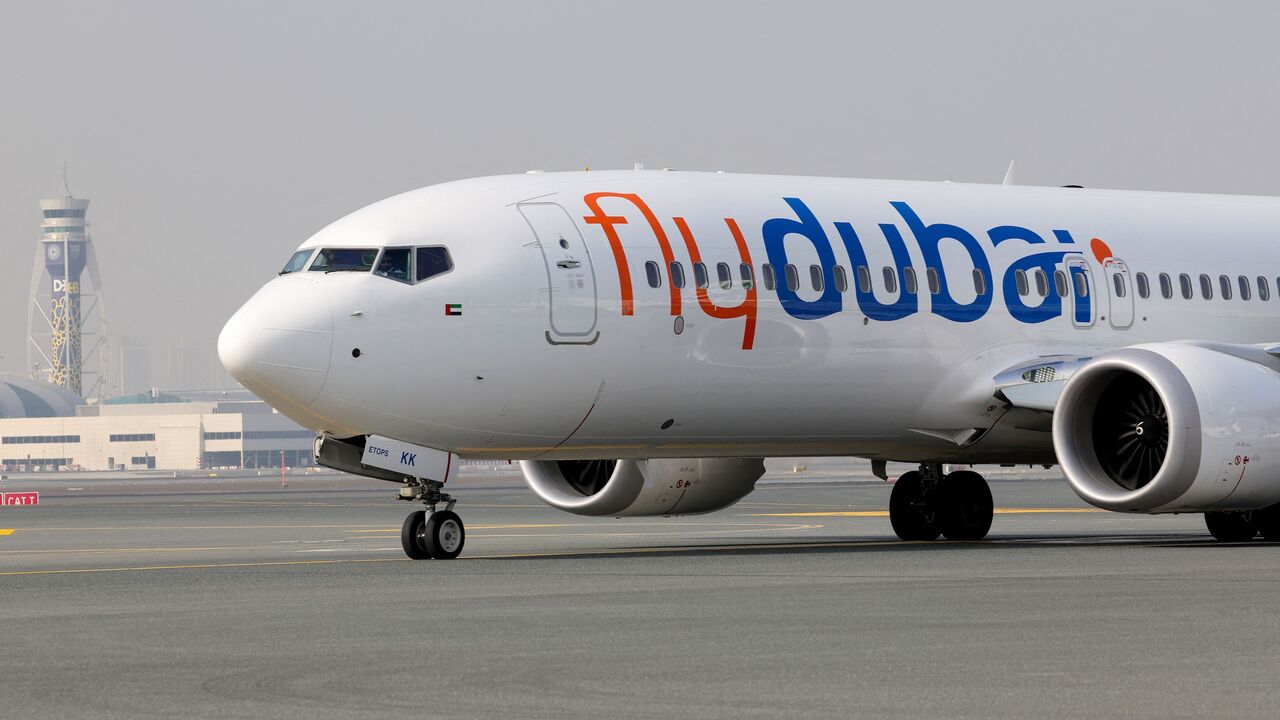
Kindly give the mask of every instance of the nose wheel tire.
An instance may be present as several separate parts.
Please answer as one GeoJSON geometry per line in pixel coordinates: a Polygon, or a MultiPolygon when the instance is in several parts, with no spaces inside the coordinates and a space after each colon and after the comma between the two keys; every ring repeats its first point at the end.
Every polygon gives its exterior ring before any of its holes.
{"type": "Polygon", "coordinates": [[[926,484],[920,472],[911,471],[900,476],[893,486],[890,499],[890,519],[892,527],[900,539],[910,541],[928,541],[937,539],[942,530],[941,519],[937,506],[937,497],[936,488],[926,484]]]}
{"type": "Polygon", "coordinates": [[[465,529],[462,521],[456,513],[446,510],[433,513],[427,517],[422,540],[424,549],[435,559],[454,559],[461,553],[465,540],[465,529]]]}
{"type": "Polygon", "coordinates": [[[1204,513],[1206,525],[1211,535],[1217,540],[1227,542],[1244,542],[1252,540],[1259,532],[1258,513],[1251,511],[1221,511],[1204,513]]]}
{"type": "Polygon", "coordinates": [[[401,537],[402,547],[408,557],[415,560],[431,559],[432,555],[427,552],[422,542],[426,520],[426,511],[419,510],[411,513],[407,516],[402,527],[401,537]]]}
{"type": "Polygon", "coordinates": [[[402,548],[408,557],[415,560],[432,559],[454,559],[461,553],[465,540],[465,527],[459,516],[451,511],[444,510],[428,514],[426,511],[420,510],[409,514],[403,524],[401,534],[402,548]]]}
{"type": "Polygon", "coordinates": [[[989,486],[982,476],[973,471],[958,471],[949,474],[943,479],[942,490],[944,497],[942,515],[942,533],[948,540],[965,541],[981,540],[987,535],[993,520],[993,501],[989,486]]]}

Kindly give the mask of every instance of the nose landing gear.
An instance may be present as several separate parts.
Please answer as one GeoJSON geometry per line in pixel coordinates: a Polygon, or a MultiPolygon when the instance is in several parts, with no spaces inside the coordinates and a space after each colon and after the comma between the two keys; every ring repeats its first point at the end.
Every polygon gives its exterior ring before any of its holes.
{"type": "Polygon", "coordinates": [[[461,553],[465,540],[465,528],[461,518],[452,510],[457,501],[442,491],[443,483],[429,480],[415,480],[406,482],[398,497],[402,500],[423,502],[431,511],[420,510],[410,513],[403,524],[401,534],[402,547],[406,555],[412,559],[454,559],[461,553]],[[437,509],[442,502],[447,506],[442,510],[437,509]]]}
{"type": "Polygon", "coordinates": [[[993,517],[993,502],[989,488],[983,476],[971,471],[958,471],[942,476],[941,464],[922,464],[920,470],[904,473],[895,483],[890,500],[890,520],[896,534],[903,540],[918,541],[932,541],[941,535],[951,540],[981,540],[988,533],[993,517]]]}

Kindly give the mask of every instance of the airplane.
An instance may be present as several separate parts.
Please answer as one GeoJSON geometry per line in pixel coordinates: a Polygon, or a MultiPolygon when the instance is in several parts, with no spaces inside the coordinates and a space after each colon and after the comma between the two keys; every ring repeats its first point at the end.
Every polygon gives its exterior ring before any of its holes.
{"type": "Polygon", "coordinates": [[[587,516],[674,516],[723,510],[752,492],[769,456],[865,457],[883,480],[888,460],[919,465],[895,480],[888,505],[893,530],[902,540],[981,540],[992,526],[993,498],[982,474],[949,465],[1059,465],[1072,489],[1092,506],[1125,513],[1203,513],[1209,533],[1221,541],[1280,540],[1280,200],[1264,197],[650,170],[539,172],[448,182],[390,197],[341,218],[302,243],[283,268],[228,320],[217,341],[221,362],[239,382],[295,421],[316,431],[317,464],[401,484],[399,498],[425,506],[407,516],[400,536],[405,554],[415,559],[458,557],[466,531],[447,490],[462,459],[517,460],[531,490],[556,509],[587,516]]]}

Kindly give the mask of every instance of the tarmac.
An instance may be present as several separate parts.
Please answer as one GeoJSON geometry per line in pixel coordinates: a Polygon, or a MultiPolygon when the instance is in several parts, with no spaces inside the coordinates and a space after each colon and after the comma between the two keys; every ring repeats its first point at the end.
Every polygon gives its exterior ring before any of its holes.
{"type": "Polygon", "coordinates": [[[757,491],[733,508],[700,517],[620,519],[575,517],[541,505],[512,470],[470,470],[452,489],[468,531],[463,556],[455,561],[409,561],[399,548],[399,525],[412,506],[394,500],[394,484],[340,475],[253,476],[183,478],[69,475],[9,478],[0,492],[41,491],[38,507],[0,507],[0,714],[16,718],[328,718],[333,717],[602,718],[945,717],[949,718],[1262,717],[1274,713],[1280,639],[1280,547],[1259,541],[1234,545],[1212,542],[1199,515],[1146,517],[1105,513],[1085,506],[1053,472],[986,468],[999,512],[988,541],[905,543],[895,540],[885,512],[891,486],[870,477],[864,461],[774,461],[757,491]]]}

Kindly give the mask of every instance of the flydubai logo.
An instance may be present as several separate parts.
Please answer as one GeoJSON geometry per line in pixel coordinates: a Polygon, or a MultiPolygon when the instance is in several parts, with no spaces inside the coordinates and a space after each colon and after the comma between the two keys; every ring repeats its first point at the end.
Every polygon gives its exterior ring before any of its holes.
{"type": "MultiPolygon", "coordinates": [[[[996,297],[997,278],[1003,303],[1014,320],[1032,325],[1064,315],[1064,297],[1071,297],[1076,319],[1092,317],[1091,292],[1066,292],[1088,284],[1084,252],[1067,229],[1050,229],[1047,234],[1019,225],[997,225],[978,235],[954,224],[927,221],[906,201],[889,202],[892,213],[871,232],[857,229],[848,220],[831,223],[848,258],[856,276],[845,281],[854,299],[848,301],[835,276],[839,263],[828,226],[801,198],[783,197],[788,214],[764,220],[759,230],[768,261],[778,275],[771,288],[786,313],[799,320],[819,319],[841,312],[849,301],[871,321],[895,321],[921,312],[919,295],[928,297],[928,312],[955,322],[973,322],[987,315],[996,297]],[[808,241],[819,261],[813,267],[812,293],[794,278],[783,277],[783,268],[792,268],[787,248],[808,241]],[[884,268],[890,299],[878,298],[870,280],[871,262],[866,244],[880,234],[894,266],[884,268]],[[1053,278],[1061,271],[1064,282],[1032,292],[1025,290],[1029,276],[1053,278]],[[908,250],[909,242],[917,248],[926,270],[919,273],[908,250]],[[990,259],[994,253],[1004,266],[1001,275],[990,259]]],[[[677,257],[664,222],[638,194],[597,191],[582,198],[590,213],[582,217],[588,225],[599,226],[609,243],[618,272],[621,315],[634,315],[636,307],[629,260],[618,227],[633,224],[645,237],[638,245],[655,242],[662,255],[672,317],[684,313],[682,291],[671,275],[677,257]]],[[[753,348],[758,302],[755,278],[733,294],[742,297],[738,305],[722,305],[708,294],[709,282],[695,283],[697,305],[710,317],[719,319],[744,318],[743,350],[753,348]]],[[[722,231],[727,231],[744,267],[755,267],[739,221],[725,216],[722,231]]],[[[685,217],[671,218],[693,264],[702,263],[697,243],[685,217]]],[[[1111,249],[1095,237],[1089,247],[1105,269],[1111,263],[1111,249]]]]}

